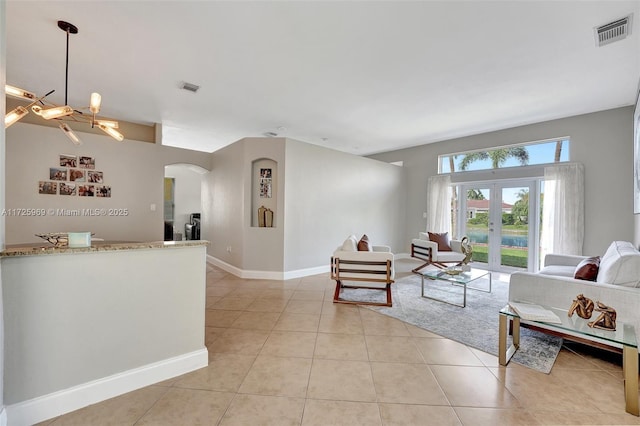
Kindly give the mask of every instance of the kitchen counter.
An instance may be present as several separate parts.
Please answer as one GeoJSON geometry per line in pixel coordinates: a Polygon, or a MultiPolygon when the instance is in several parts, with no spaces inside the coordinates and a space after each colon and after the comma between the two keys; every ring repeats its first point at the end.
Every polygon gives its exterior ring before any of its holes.
{"type": "Polygon", "coordinates": [[[4,250],[0,251],[0,257],[33,256],[59,254],[68,254],[94,252],[149,249],[159,249],[189,247],[205,246],[210,243],[205,240],[190,240],[186,241],[165,241],[143,242],[105,241],[93,241],[91,247],[81,247],[77,248],[65,247],[55,247],[48,242],[24,244],[8,245],[4,250]]]}

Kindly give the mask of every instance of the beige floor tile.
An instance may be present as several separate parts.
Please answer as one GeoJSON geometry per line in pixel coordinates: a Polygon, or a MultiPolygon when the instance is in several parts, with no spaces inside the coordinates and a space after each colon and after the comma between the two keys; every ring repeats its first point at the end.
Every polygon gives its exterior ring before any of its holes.
{"type": "Polygon", "coordinates": [[[210,285],[208,285],[206,289],[206,293],[207,297],[225,297],[235,289],[228,287],[208,286],[210,285]]]}
{"type": "Polygon", "coordinates": [[[210,353],[234,353],[242,355],[258,355],[269,335],[269,331],[255,330],[227,329],[227,331],[217,338],[215,342],[208,348],[210,353]]]}
{"type": "Polygon", "coordinates": [[[297,289],[301,291],[319,291],[324,292],[329,289],[332,290],[335,288],[335,281],[331,280],[321,281],[302,281],[299,285],[297,289]]]}
{"type": "Polygon", "coordinates": [[[205,310],[205,325],[215,327],[229,327],[242,313],[242,311],[236,311],[214,310],[205,310]]]}
{"type": "Polygon", "coordinates": [[[496,368],[500,367],[499,360],[497,356],[479,350],[474,348],[468,347],[471,352],[480,360],[482,364],[488,367],[492,367],[496,368]]]}
{"type": "Polygon", "coordinates": [[[222,426],[245,426],[249,425],[272,426],[296,426],[300,425],[303,413],[305,402],[304,398],[279,397],[271,396],[249,395],[237,395],[226,412],[219,425],[222,426]]]}
{"type": "Polygon", "coordinates": [[[261,299],[270,299],[285,300],[289,300],[293,294],[294,290],[288,290],[281,288],[268,288],[261,291],[259,297],[261,299]]]}
{"type": "Polygon", "coordinates": [[[240,329],[257,330],[270,330],[274,327],[280,316],[280,313],[264,312],[242,312],[240,316],[232,323],[231,327],[240,329]]]}
{"type": "Polygon", "coordinates": [[[365,334],[370,335],[399,336],[411,336],[404,322],[384,315],[365,308],[360,308],[360,313],[365,334]]]}
{"type": "Polygon", "coordinates": [[[431,368],[438,382],[444,391],[452,406],[482,407],[505,408],[519,408],[518,401],[486,367],[453,366],[433,365],[429,368],[431,368]]]}
{"type": "Polygon", "coordinates": [[[320,315],[322,309],[322,301],[296,300],[289,300],[284,312],[291,313],[314,314],[320,315]]]}
{"type": "Polygon", "coordinates": [[[540,425],[541,423],[533,416],[528,412],[522,409],[507,409],[485,408],[456,407],[455,411],[458,415],[463,425],[474,426],[519,426],[540,425]]]}
{"type": "Polygon", "coordinates": [[[353,304],[335,303],[332,301],[322,300],[322,315],[329,316],[334,315],[338,315],[346,313],[355,313],[359,315],[359,309],[358,305],[353,304]]]}
{"type": "Polygon", "coordinates": [[[612,413],[625,412],[624,381],[613,376],[602,370],[585,370],[555,369],[555,365],[551,374],[557,379],[564,383],[565,389],[573,389],[584,396],[584,403],[591,404],[603,412],[612,413]]]}
{"type": "Polygon", "coordinates": [[[323,313],[320,317],[318,331],[325,333],[352,334],[364,334],[364,327],[357,311],[349,311],[336,314],[327,315],[323,313]]]}
{"type": "Polygon", "coordinates": [[[318,333],[315,348],[314,357],[322,359],[347,360],[351,360],[368,361],[368,355],[366,343],[363,335],[359,335],[323,333],[318,333]]]}
{"type": "Polygon", "coordinates": [[[640,418],[626,413],[618,413],[614,414],[606,413],[598,413],[574,411],[541,411],[531,413],[534,418],[542,425],[551,425],[555,426],[564,425],[600,425],[604,426],[621,425],[640,425],[640,418]]]}
{"type": "Polygon", "coordinates": [[[216,424],[223,415],[234,397],[235,393],[230,393],[200,390],[171,388],[144,416],[135,426],[154,425],[154,426],[195,425],[203,425],[216,424]]]}
{"type": "Polygon", "coordinates": [[[462,426],[453,408],[446,406],[410,405],[406,404],[393,404],[379,403],[380,411],[382,416],[383,424],[387,426],[462,426]]]}
{"type": "Polygon", "coordinates": [[[283,312],[278,321],[274,327],[274,330],[283,331],[317,332],[320,318],[320,315],[316,314],[298,314],[283,312]]]}
{"type": "Polygon", "coordinates": [[[367,335],[365,337],[369,359],[371,361],[399,362],[404,363],[424,363],[423,358],[413,341],[414,338],[402,336],[377,336],[367,335]]]}
{"type": "Polygon", "coordinates": [[[206,299],[206,309],[212,309],[212,306],[220,300],[223,298],[220,296],[207,296],[206,299]]]}
{"type": "Polygon", "coordinates": [[[240,393],[279,396],[300,397],[304,398],[306,394],[312,360],[304,358],[271,357],[261,355],[260,354],[249,371],[238,392],[240,393]]]}
{"type": "Polygon", "coordinates": [[[553,366],[554,370],[558,369],[587,370],[598,370],[602,369],[598,365],[587,358],[563,347],[559,353],[553,366]]]}
{"type": "Polygon", "coordinates": [[[294,292],[291,299],[296,300],[324,300],[324,290],[300,290],[299,287],[294,292]]]}
{"type": "Polygon", "coordinates": [[[297,279],[292,279],[284,281],[272,281],[268,284],[266,286],[267,289],[290,290],[294,290],[298,288],[300,280],[299,278],[295,278],[297,279]]]}
{"type": "Polygon", "coordinates": [[[246,309],[256,299],[252,298],[244,298],[238,297],[228,296],[222,298],[217,302],[210,308],[215,310],[219,309],[222,310],[241,311],[246,309]]]}
{"type": "Polygon", "coordinates": [[[410,335],[414,337],[427,338],[444,338],[441,336],[431,332],[415,326],[411,324],[405,324],[408,331],[409,331],[410,335]]]}
{"type": "Polygon", "coordinates": [[[99,425],[104,426],[128,424],[133,424],[139,419],[166,393],[171,389],[163,386],[150,386],[115,397],[59,417],[49,424],[60,426],[72,426],[99,425]]]}
{"type": "Polygon", "coordinates": [[[288,301],[285,299],[255,299],[250,305],[246,307],[246,311],[259,312],[267,312],[278,313],[283,312],[286,306],[288,301]]]}
{"type": "Polygon", "coordinates": [[[317,333],[313,332],[274,331],[272,331],[263,348],[260,355],[287,357],[294,357],[311,358],[313,357],[317,333]]]}
{"type": "Polygon", "coordinates": [[[376,394],[370,367],[369,362],[341,360],[343,361],[314,359],[313,362],[307,395],[308,398],[366,402],[376,402],[376,394]]]}
{"type": "Polygon", "coordinates": [[[615,372],[622,371],[622,356],[621,354],[608,351],[602,349],[564,340],[563,348],[574,352],[593,363],[596,367],[615,372]]]}
{"type": "Polygon", "coordinates": [[[208,346],[212,345],[218,337],[224,333],[227,329],[223,327],[205,327],[205,345],[208,346]]]}
{"type": "Polygon", "coordinates": [[[483,366],[483,364],[477,356],[466,346],[457,342],[447,339],[417,338],[412,339],[424,358],[426,363],[432,365],[450,365],[473,366],[483,366]]]}
{"type": "Polygon", "coordinates": [[[446,397],[428,366],[424,364],[392,363],[383,362],[385,363],[372,362],[371,367],[373,374],[373,379],[379,402],[410,404],[443,405],[450,405],[446,397]]]}
{"type": "Polygon", "coordinates": [[[307,399],[305,406],[302,426],[325,426],[329,425],[336,426],[369,426],[382,425],[378,404],[374,403],[335,401],[327,401],[307,399]]]}
{"type": "Polygon", "coordinates": [[[259,297],[259,293],[262,289],[248,285],[239,286],[231,292],[224,297],[237,298],[246,298],[255,299],[259,297]]]}
{"type": "Polygon", "coordinates": [[[209,355],[209,366],[184,375],[173,385],[182,388],[236,392],[245,378],[249,370],[257,357],[250,355],[226,354],[214,353],[209,355]]]}
{"type": "MultiPolygon", "coordinates": [[[[511,363],[508,368],[490,368],[491,372],[503,383],[505,388],[518,399],[521,405],[530,411],[565,411],[588,412],[599,412],[598,408],[591,402],[589,396],[581,392],[574,391],[573,387],[568,387],[564,379],[556,374],[545,374],[511,363]]],[[[571,371],[559,369],[558,371],[571,371]]]]}

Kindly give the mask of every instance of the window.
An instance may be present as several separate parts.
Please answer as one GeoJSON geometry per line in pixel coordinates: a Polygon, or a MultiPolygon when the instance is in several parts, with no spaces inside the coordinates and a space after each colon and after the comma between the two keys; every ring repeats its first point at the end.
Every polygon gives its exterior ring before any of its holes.
{"type": "Polygon", "coordinates": [[[470,151],[439,156],[439,173],[443,174],[477,170],[485,170],[532,165],[536,165],[569,161],[569,147],[570,139],[568,137],[558,139],[507,146],[485,150],[470,151]]]}

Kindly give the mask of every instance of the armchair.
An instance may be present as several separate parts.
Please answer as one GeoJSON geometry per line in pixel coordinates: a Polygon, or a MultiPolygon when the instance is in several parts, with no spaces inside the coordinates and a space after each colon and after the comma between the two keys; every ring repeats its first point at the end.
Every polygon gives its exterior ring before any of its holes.
{"type": "Polygon", "coordinates": [[[431,264],[440,268],[445,268],[449,264],[458,264],[465,260],[466,255],[463,251],[462,240],[453,239],[449,240],[451,251],[442,251],[438,249],[438,242],[430,240],[429,233],[419,232],[419,238],[412,240],[411,249],[411,257],[427,261],[413,270],[413,273],[431,264]]]}
{"type": "Polygon", "coordinates": [[[333,254],[331,258],[331,279],[336,281],[333,303],[362,304],[384,306],[392,306],[391,285],[394,281],[393,255],[388,246],[382,246],[378,245],[370,246],[371,250],[357,250],[358,246],[355,236],[350,236],[333,254]],[[381,290],[386,292],[386,302],[359,301],[343,299],[340,294],[343,288],[355,288],[375,290],[381,290]]]}

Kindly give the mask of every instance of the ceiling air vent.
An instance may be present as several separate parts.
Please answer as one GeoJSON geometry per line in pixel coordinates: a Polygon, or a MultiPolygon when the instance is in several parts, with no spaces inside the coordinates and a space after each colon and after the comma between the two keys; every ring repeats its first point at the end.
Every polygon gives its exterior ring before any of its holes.
{"type": "Polygon", "coordinates": [[[278,135],[277,133],[273,132],[267,132],[263,133],[264,136],[269,137],[277,137],[278,135]]]}
{"type": "Polygon", "coordinates": [[[596,47],[600,47],[625,38],[631,33],[632,25],[632,14],[623,18],[607,24],[595,28],[596,47]]]}

